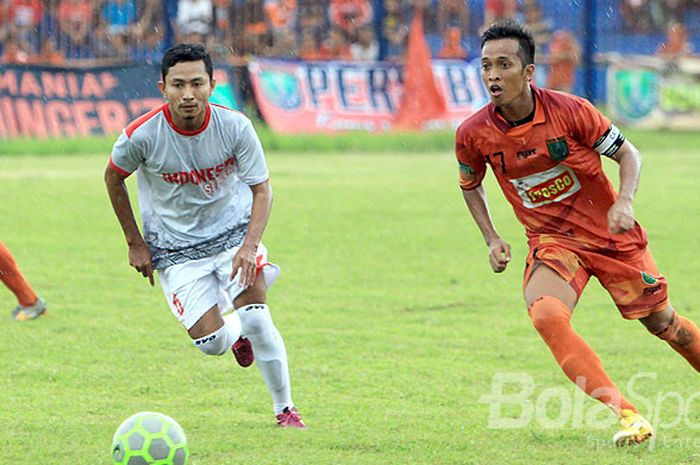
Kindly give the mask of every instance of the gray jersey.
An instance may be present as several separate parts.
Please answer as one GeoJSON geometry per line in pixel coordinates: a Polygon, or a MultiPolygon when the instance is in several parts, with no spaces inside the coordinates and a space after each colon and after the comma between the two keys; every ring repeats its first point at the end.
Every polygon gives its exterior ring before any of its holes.
{"type": "Polygon", "coordinates": [[[109,166],[126,176],[137,170],[139,201],[145,240],[152,251],[154,269],[162,269],[168,266],[217,254],[225,249],[240,245],[247,230],[252,204],[252,195],[249,186],[265,182],[269,176],[260,142],[249,119],[240,113],[217,105],[208,105],[204,126],[196,131],[188,132],[175,127],[166,104],[133,121],[121,134],[114,145],[109,166]]]}

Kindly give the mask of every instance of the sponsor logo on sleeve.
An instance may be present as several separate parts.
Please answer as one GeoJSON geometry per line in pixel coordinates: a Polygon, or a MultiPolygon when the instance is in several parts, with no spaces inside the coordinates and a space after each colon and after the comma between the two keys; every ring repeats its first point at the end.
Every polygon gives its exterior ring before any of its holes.
{"type": "Polygon", "coordinates": [[[473,168],[466,164],[460,161],[459,162],[459,168],[461,173],[468,176],[473,176],[476,174],[473,168]]]}
{"type": "Polygon", "coordinates": [[[511,180],[526,208],[536,208],[540,206],[563,200],[573,195],[581,189],[580,182],[572,169],[564,165],[559,164],[548,170],[520,178],[511,180]]]}

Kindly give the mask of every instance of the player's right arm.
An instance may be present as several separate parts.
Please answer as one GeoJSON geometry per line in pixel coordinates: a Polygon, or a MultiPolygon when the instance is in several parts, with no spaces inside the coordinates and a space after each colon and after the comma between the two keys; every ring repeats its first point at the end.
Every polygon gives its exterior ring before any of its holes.
{"type": "Polygon", "coordinates": [[[148,277],[152,287],[154,284],[154,280],[150,250],[145,242],[136,222],[125,181],[127,175],[118,172],[109,165],[106,168],[104,178],[109,197],[114,211],[124,234],[128,247],[129,264],[142,274],[144,277],[148,277]]]}
{"type": "Polygon", "coordinates": [[[462,134],[462,127],[457,131],[456,154],[459,163],[460,183],[465,201],[472,217],[479,229],[489,249],[489,262],[494,272],[499,273],[504,271],[511,258],[510,245],[501,239],[496,230],[489,211],[485,192],[481,183],[485,174],[486,167],[483,158],[478,156],[462,134]]]}
{"type": "Polygon", "coordinates": [[[510,245],[500,238],[496,230],[489,212],[486,196],[483,186],[480,185],[472,190],[463,190],[463,196],[473,219],[479,228],[486,243],[489,249],[489,262],[494,272],[499,273],[504,271],[511,258],[510,245]]]}
{"type": "Polygon", "coordinates": [[[104,179],[113,209],[123,231],[128,247],[129,264],[149,280],[152,287],[154,282],[151,253],[137,225],[129,197],[125,181],[127,177],[137,170],[144,159],[144,149],[140,148],[142,144],[135,143],[132,139],[135,131],[145,120],[138,120],[121,133],[114,145],[110,159],[105,171],[104,179]]]}

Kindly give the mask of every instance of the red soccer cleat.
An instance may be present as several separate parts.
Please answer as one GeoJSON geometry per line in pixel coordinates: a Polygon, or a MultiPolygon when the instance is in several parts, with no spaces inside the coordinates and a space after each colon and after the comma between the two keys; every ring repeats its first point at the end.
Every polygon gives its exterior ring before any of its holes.
{"type": "Polygon", "coordinates": [[[249,367],[253,363],[254,359],[254,355],[251,343],[248,339],[244,337],[240,337],[232,346],[232,351],[235,357],[238,364],[242,367],[249,367]]]}
{"type": "Polygon", "coordinates": [[[277,423],[278,426],[283,428],[288,427],[302,429],[306,427],[302,420],[301,416],[295,407],[290,408],[286,407],[282,413],[276,415],[277,423]]]}

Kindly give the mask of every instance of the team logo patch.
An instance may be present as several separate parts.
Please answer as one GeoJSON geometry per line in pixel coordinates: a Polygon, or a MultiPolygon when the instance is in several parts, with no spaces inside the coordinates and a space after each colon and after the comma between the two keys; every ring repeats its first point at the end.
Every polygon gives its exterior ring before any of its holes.
{"type": "Polygon", "coordinates": [[[262,89],[266,99],[270,101],[275,105],[286,110],[298,109],[301,105],[301,94],[299,81],[293,73],[269,71],[262,71],[260,74],[260,81],[262,89]]]}
{"type": "Polygon", "coordinates": [[[652,285],[656,283],[657,279],[654,277],[643,271],[641,273],[642,279],[646,285],[652,285]]]}
{"type": "Polygon", "coordinates": [[[621,119],[630,123],[638,123],[651,116],[655,109],[659,108],[660,93],[662,73],[655,70],[631,70],[615,69],[612,73],[612,86],[614,91],[608,93],[608,97],[615,114],[621,119]]]}
{"type": "Polygon", "coordinates": [[[466,175],[472,176],[475,175],[475,172],[473,168],[472,168],[468,165],[460,161],[459,164],[459,168],[462,173],[466,175]]]}
{"type": "Polygon", "coordinates": [[[553,160],[559,162],[567,158],[569,154],[569,148],[567,143],[565,137],[561,137],[554,139],[550,139],[546,141],[547,148],[550,156],[553,160]]]}
{"type": "Polygon", "coordinates": [[[534,208],[551,203],[560,201],[573,195],[581,189],[581,184],[573,170],[565,165],[558,164],[551,169],[520,178],[511,180],[526,208],[534,208]]]}

